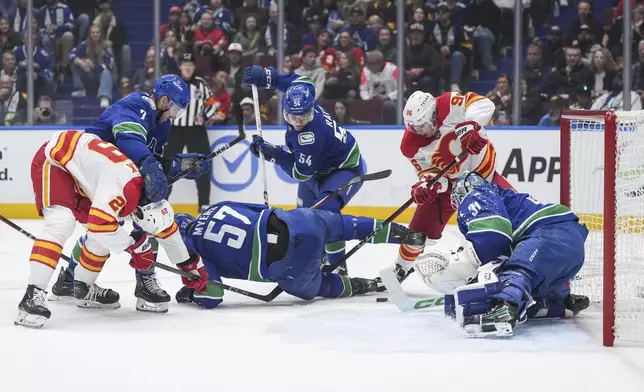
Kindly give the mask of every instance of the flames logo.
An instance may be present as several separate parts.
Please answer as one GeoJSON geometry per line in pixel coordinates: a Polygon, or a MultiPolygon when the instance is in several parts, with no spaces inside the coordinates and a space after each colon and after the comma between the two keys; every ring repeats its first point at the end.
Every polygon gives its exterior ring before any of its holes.
{"type": "MultiPolygon", "coordinates": [[[[452,152],[450,148],[450,144],[456,141],[456,134],[454,130],[450,130],[439,140],[437,148],[430,158],[431,166],[440,170],[447,166],[456,156],[452,152]]],[[[447,172],[447,176],[451,177],[459,173],[461,167],[465,160],[460,162],[453,168],[447,172]]]]}

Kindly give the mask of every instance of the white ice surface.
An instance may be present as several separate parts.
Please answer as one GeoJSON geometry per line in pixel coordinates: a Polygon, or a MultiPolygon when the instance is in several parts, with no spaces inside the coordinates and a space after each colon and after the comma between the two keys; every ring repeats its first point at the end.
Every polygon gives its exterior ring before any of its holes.
{"type": "MultiPolygon", "coordinates": [[[[644,391],[644,347],[603,348],[598,330],[598,312],[588,312],[572,320],[546,321],[521,325],[511,340],[474,340],[464,338],[460,330],[437,309],[402,314],[390,303],[376,303],[374,296],[306,303],[284,294],[269,305],[227,292],[225,305],[211,311],[172,303],[168,314],[160,315],[136,312],[134,308],[134,275],[122,254],[108,261],[98,283],[116,290],[121,294],[121,309],[111,311],[78,309],[71,303],[50,302],[52,317],[41,331],[13,326],[13,321],[26,285],[31,241],[0,223],[0,392],[44,391],[87,392],[244,391],[427,391],[432,392],[471,391],[546,392],[600,391],[605,392],[644,391]]],[[[398,248],[388,245],[367,245],[350,260],[350,275],[371,277],[394,260],[398,248]]],[[[404,285],[409,293],[423,296],[431,293],[415,275],[404,285]]],[[[179,278],[160,271],[161,284],[173,296],[180,286],[179,278]]],[[[235,285],[267,294],[274,285],[231,281],[235,285]]],[[[35,234],[41,228],[42,221],[16,221],[35,234]]],[[[449,228],[444,241],[454,241],[453,228],[449,228]]],[[[159,261],[168,263],[164,255],[159,261]]]]}

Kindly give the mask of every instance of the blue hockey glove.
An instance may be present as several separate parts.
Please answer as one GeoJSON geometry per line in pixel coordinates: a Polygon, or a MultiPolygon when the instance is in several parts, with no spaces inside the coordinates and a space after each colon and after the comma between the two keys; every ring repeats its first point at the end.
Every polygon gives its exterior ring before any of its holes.
{"type": "Polygon", "coordinates": [[[254,85],[260,88],[267,89],[271,89],[275,87],[277,72],[274,67],[270,67],[264,68],[257,65],[253,65],[245,69],[242,81],[244,84],[249,86],[254,85]]]}
{"type": "Polygon", "coordinates": [[[192,180],[198,179],[209,171],[210,167],[205,155],[194,153],[188,153],[186,154],[181,153],[173,155],[170,161],[170,167],[168,173],[168,178],[172,181],[183,171],[188,170],[188,174],[184,178],[192,180]]]}
{"type": "Polygon", "coordinates": [[[282,146],[276,146],[270,143],[266,142],[263,138],[258,135],[253,135],[253,140],[250,146],[250,150],[254,156],[259,157],[259,150],[261,150],[268,161],[279,164],[281,160],[283,149],[282,151],[282,146]]]}
{"type": "Polygon", "coordinates": [[[146,198],[151,202],[158,202],[167,197],[169,190],[168,182],[161,163],[151,154],[148,154],[143,157],[138,166],[141,174],[144,179],[144,197],[146,198]]]}

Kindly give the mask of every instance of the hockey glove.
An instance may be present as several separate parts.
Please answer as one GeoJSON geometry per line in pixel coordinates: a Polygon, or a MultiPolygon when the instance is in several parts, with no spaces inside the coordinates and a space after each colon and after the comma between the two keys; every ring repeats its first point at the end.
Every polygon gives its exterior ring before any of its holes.
{"type": "Polygon", "coordinates": [[[253,135],[253,140],[250,146],[251,152],[257,157],[259,157],[259,151],[261,150],[268,161],[278,164],[280,163],[282,155],[282,146],[277,146],[263,140],[263,138],[258,135],[253,135]]]}
{"type": "Polygon", "coordinates": [[[182,177],[191,180],[196,180],[208,172],[210,168],[210,166],[206,156],[202,154],[192,153],[185,154],[181,153],[179,154],[175,154],[170,160],[170,166],[168,172],[169,181],[174,181],[176,177],[178,177],[180,173],[187,170],[188,174],[182,177]]]}
{"type": "Polygon", "coordinates": [[[254,85],[258,87],[258,88],[269,89],[275,88],[275,85],[277,73],[276,69],[274,67],[270,67],[264,68],[257,65],[253,65],[245,69],[242,81],[245,85],[249,86],[254,85]]]}
{"type": "Polygon", "coordinates": [[[427,183],[434,177],[430,175],[427,175],[411,187],[411,196],[413,200],[416,204],[420,205],[433,202],[437,198],[438,194],[442,193],[446,191],[449,185],[448,180],[442,177],[432,186],[428,188],[427,183]]]}
{"type": "Polygon", "coordinates": [[[131,255],[130,266],[137,270],[147,270],[153,265],[155,258],[153,248],[149,241],[145,232],[141,231],[134,231],[130,234],[134,241],[132,245],[124,250],[131,255]]]}
{"type": "Polygon", "coordinates": [[[160,162],[151,154],[146,154],[141,160],[138,165],[141,174],[144,179],[145,188],[144,189],[144,197],[148,199],[151,202],[158,202],[167,197],[169,191],[167,179],[160,162]]]}
{"type": "Polygon", "coordinates": [[[193,274],[196,278],[192,279],[182,276],[182,283],[187,287],[195,290],[201,292],[206,290],[208,282],[208,274],[199,255],[195,253],[192,253],[187,261],[177,264],[177,267],[183,271],[193,274]]]}
{"type": "Polygon", "coordinates": [[[462,150],[471,155],[478,155],[487,144],[488,140],[486,137],[484,132],[479,124],[473,121],[467,121],[456,125],[456,136],[460,141],[462,150]]]}

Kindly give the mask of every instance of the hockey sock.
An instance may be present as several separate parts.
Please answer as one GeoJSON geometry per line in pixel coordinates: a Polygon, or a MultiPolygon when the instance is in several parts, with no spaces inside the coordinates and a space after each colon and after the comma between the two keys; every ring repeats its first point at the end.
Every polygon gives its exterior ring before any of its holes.
{"type": "Polygon", "coordinates": [[[87,248],[87,242],[82,247],[79,258],[77,267],[75,270],[75,279],[91,285],[95,281],[102,269],[109,255],[102,255],[94,253],[87,248]]]}
{"type": "Polygon", "coordinates": [[[66,273],[73,281],[74,275],[74,271],[77,265],[79,260],[82,247],[87,238],[86,234],[78,238],[76,242],[74,247],[72,251],[72,256],[67,268],[66,273]]]}
{"type": "Polygon", "coordinates": [[[57,265],[59,259],[62,252],[62,246],[54,242],[39,239],[34,242],[29,260],[30,262],[30,275],[28,283],[41,289],[45,290],[57,265]]]}
{"type": "MultiPolygon", "coordinates": [[[[156,238],[152,237],[149,237],[149,242],[152,247],[154,256],[154,259],[156,262],[158,253],[159,243],[156,238]]],[[[152,265],[149,269],[145,270],[135,270],[136,275],[151,275],[155,274],[155,269],[152,265]]]]}
{"type": "Polygon", "coordinates": [[[316,296],[327,298],[335,298],[348,297],[352,295],[351,279],[347,276],[343,276],[333,273],[322,273],[322,282],[319,290],[316,296]]]}
{"type": "Polygon", "coordinates": [[[339,263],[345,254],[346,245],[344,241],[339,241],[331,243],[325,245],[325,249],[327,256],[328,263],[331,265],[335,265],[339,263]]]}
{"type": "MultiPolygon", "coordinates": [[[[378,227],[384,221],[382,220],[364,217],[358,217],[347,215],[343,215],[344,234],[343,239],[347,240],[354,239],[360,240],[366,237],[378,227]]],[[[397,242],[392,238],[391,233],[392,225],[398,225],[394,223],[390,223],[383,226],[381,230],[377,232],[373,239],[370,243],[382,243],[397,242]]]]}

